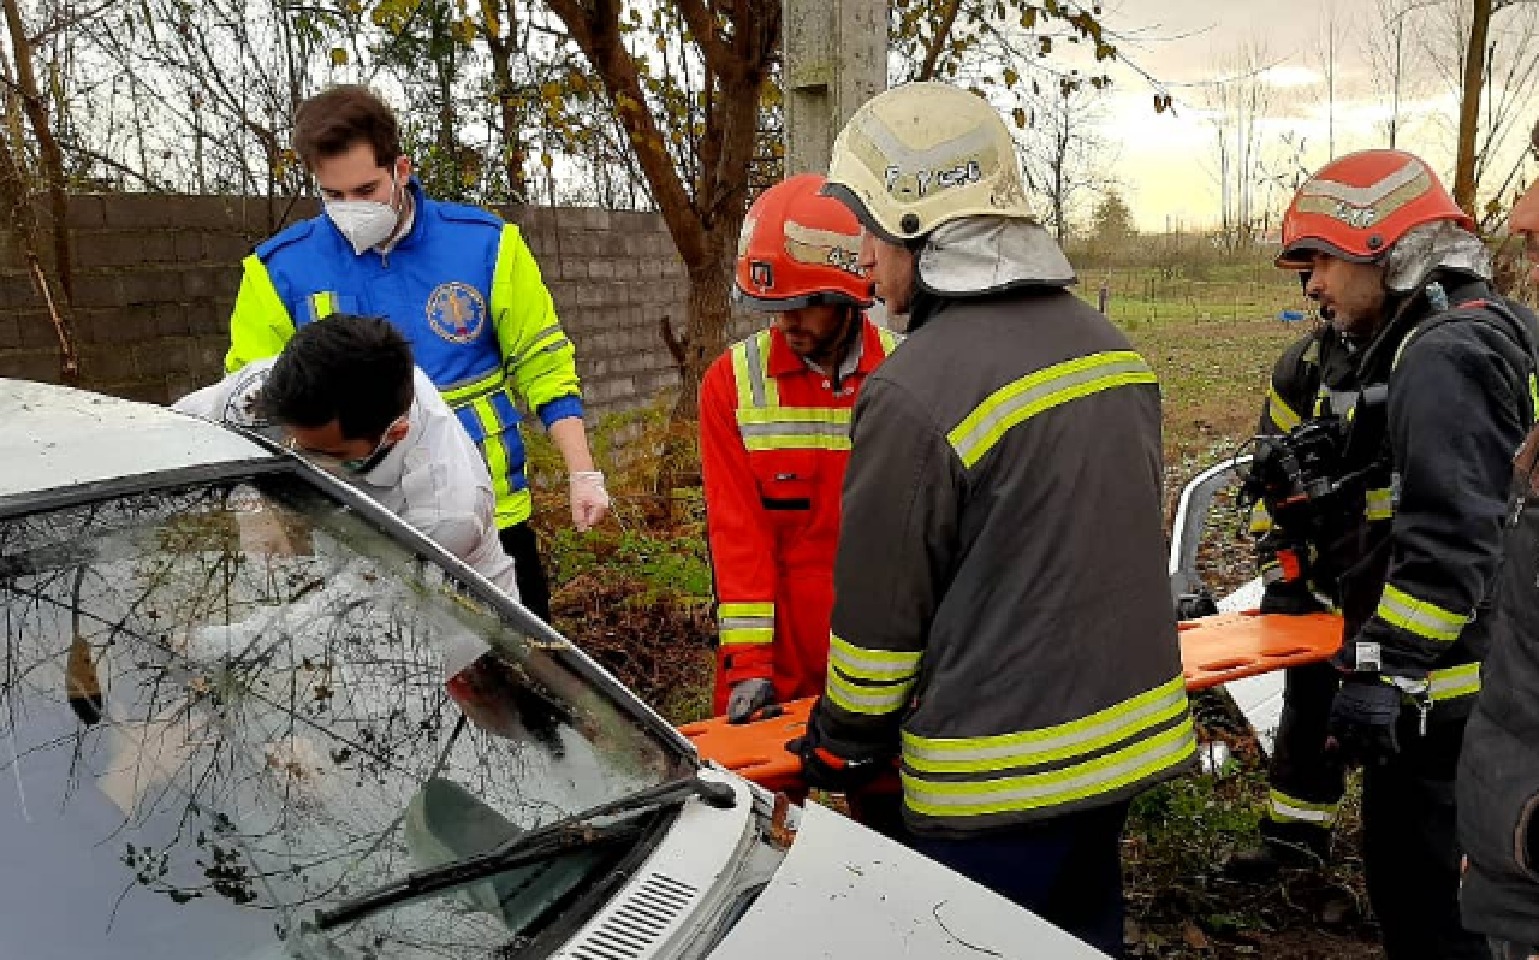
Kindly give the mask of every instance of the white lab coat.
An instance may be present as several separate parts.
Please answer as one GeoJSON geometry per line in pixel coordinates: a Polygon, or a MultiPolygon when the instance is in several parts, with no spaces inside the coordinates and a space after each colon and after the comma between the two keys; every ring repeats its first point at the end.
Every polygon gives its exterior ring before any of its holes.
{"type": "MultiPolygon", "coordinates": [[[[510,596],[518,597],[513,561],[502,549],[495,520],[495,500],[490,476],[479,451],[426,375],[415,369],[414,399],[408,414],[408,433],[373,469],[363,474],[337,475],[462,560],[510,596]]],[[[173,410],[207,419],[260,430],[265,424],[257,415],[254,401],[275,359],[254,361],[218,383],[194,392],[173,404],[173,410]]]]}

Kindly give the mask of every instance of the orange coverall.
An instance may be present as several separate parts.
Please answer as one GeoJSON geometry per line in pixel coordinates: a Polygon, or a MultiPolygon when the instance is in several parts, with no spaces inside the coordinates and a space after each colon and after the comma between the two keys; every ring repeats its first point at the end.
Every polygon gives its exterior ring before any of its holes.
{"type": "Polygon", "coordinates": [[[897,336],[861,318],[860,355],[853,371],[838,383],[797,356],[776,328],[762,331],[733,346],[707,370],[700,391],[701,454],[709,543],[717,596],[720,639],[713,705],[716,714],[724,713],[732,685],[751,678],[772,678],[777,702],[818,695],[824,688],[833,598],[833,567],[839,530],[841,489],[849,450],[849,418],[861,384],[898,342],[897,336]]]}

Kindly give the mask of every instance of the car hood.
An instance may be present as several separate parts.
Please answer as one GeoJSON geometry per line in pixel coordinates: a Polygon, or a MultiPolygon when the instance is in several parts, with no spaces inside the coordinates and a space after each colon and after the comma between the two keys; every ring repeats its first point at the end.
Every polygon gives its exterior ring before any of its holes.
{"type": "Polygon", "coordinates": [[[0,379],[0,465],[0,498],[168,470],[269,458],[274,455],[246,438],[223,428],[155,406],[48,384],[0,379]]]}
{"type": "Polygon", "coordinates": [[[867,957],[910,957],[931,960],[974,960],[988,956],[1041,960],[1104,960],[1105,955],[994,893],[895,842],[811,802],[807,805],[794,843],[774,877],[743,918],[709,956],[713,960],[768,960],[867,957]]]}

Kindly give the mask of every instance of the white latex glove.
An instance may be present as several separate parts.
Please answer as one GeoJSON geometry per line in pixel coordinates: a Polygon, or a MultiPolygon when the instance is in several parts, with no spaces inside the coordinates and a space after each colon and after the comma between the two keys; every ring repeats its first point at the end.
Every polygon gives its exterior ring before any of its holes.
{"type": "Polygon", "coordinates": [[[577,471],[569,475],[569,494],[574,527],[580,532],[586,532],[601,520],[609,509],[610,501],[605,485],[604,473],[597,471],[577,471]]]}

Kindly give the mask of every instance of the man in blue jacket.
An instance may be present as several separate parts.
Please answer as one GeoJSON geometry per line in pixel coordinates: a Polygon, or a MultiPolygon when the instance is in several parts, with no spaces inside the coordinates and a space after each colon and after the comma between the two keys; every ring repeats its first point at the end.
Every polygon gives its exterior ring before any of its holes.
{"type": "Polygon", "coordinates": [[[547,428],[568,469],[574,525],[583,531],[601,519],[609,505],[603,475],[594,468],[582,418],[583,406],[572,345],[563,332],[537,266],[516,227],[479,208],[435,201],[426,196],[401,148],[397,121],[390,108],[365,87],[336,85],[302,103],[295,118],[294,149],[315,180],[325,205],[321,216],[295,224],[263,243],[243,263],[243,277],[232,319],[227,371],[279,353],[296,329],[336,313],[384,316],[408,338],[415,356],[486,458],[496,497],[497,521],[503,546],[515,561],[523,603],[540,618],[549,620],[549,589],[528,521],[531,511],[515,397],[520,395],[547,428]]]}

